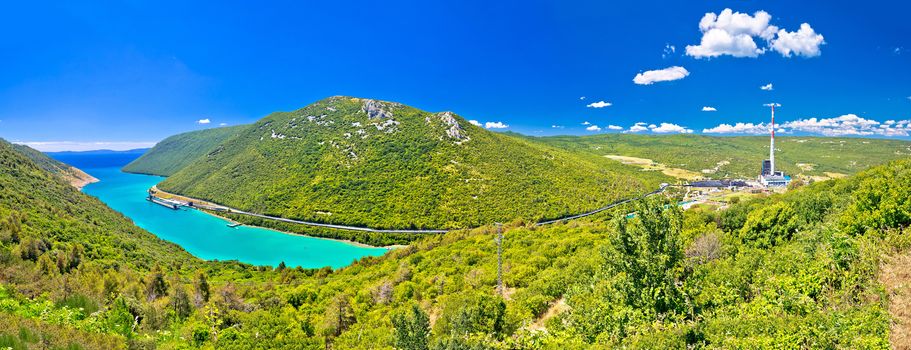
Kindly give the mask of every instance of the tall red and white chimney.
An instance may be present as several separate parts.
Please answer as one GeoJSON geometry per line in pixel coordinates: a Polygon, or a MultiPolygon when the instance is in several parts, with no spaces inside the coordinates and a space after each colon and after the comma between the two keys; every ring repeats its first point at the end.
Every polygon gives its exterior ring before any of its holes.
{"type": "Polygon", "coordinates": [[[775,126],[774,117],[775,103],[771,103],[771,128],[770,151],[770,175],[775,175],[775,157],[774,159],[775,141],[774,137],[775,135],[775,126]]]}

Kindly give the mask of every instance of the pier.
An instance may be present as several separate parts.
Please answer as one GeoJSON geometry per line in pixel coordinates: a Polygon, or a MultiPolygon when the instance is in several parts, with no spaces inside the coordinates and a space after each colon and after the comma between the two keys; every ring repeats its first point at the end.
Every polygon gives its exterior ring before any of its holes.
{"type": "Polygon", "coordinates": [[[182,204],[182,203],[175,201],[157,197],[150,194],[146,199],[152,202],[174,210],[178,210],[182,204]]]}

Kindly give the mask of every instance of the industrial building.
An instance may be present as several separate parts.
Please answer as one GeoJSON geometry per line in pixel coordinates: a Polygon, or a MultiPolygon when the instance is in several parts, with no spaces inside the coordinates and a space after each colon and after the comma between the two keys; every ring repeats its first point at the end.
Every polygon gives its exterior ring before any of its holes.
{"type": "Polygon", "coordinates": [[[774,120],[775,112],[775,107],[780,105],[776,103],[770,103],[765,105],[771,107],[771,117],[770,132],[771,130],[770,145],[769,158],[763,161],[759,177],[759,181],[763,186],[770,187],[785,187],[790,183],[791,179],[790,177],[785,175],[784,172],[775,170],[775,124],[774,120]]]}

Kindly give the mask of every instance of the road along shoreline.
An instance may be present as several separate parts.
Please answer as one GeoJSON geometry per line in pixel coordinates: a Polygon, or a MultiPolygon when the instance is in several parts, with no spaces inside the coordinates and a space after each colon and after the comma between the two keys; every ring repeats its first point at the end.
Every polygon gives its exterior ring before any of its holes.
{"type": "MultiPolygon", "coordinates": [[[[212,211],[243,215],[281,222],[333,229],[377,233],[416,234],[441,234],[460,229],[428,229],[418,230],[396,229],[378,229],[363,227],[321,223],[297,220],[249,212],[229,207],[208,201],[171,193],[158,189],[156,185],[149,189],[149,196],[185,202],[187,207],[212,211]]],[[[638,196],[618,200],[607,205],[591,211],[561,218],[537,222],[533,226],[540,226],[578,219],[593,215],[620,205],[642,199],[663,192],[669,185],[663,184],[657,190],[638,196]]]]}

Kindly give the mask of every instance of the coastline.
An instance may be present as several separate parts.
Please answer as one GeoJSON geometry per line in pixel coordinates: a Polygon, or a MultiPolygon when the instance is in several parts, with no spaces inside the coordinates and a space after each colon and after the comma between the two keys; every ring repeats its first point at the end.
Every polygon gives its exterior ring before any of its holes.
{"type": "Polygon", "coordinates": [[[67,181],[78,190],[80,191],[87,185],[94,183],[101,181],[100,180],[77,168],[71,167],[73,174],[69,174],[67,181]]]}
{"type": "Polygon", "coordinates": [[[81,191],[84,187],[90,184],[100,182],[98,181],[101,181],[96,178],[90,176],[88,179],[83,178],[79,179],[75,178],[70,180],[69,183],[76,188],[76,189],[81,191]]]}
{"type": "MultiPolygon", "coordinates": [[[[242,223],[206,210],[193,209],[203,213],[218,218],[231,224],[240,224],[247,226],[274,231],[279,233],[296,236],[302,236],[311,238],[329,240],[343,242],[354,246],[366,248],[383,248],[389,251],[400,248],[408,247],[403,245],[396,244],[384,246],[376,246],[364,243],[346,239],[342,239],[322,237],[280,230],[272,228],[242,223]]],[[[175,199],[185,201],[190,201],[215,207],[225,208],[225,207],[206,201],[187,197],[163,191],[157,188],[157,185],[153,185],[150,190],[155,191],[155,194],[162,198],[171,199],[175,199]]]]}

